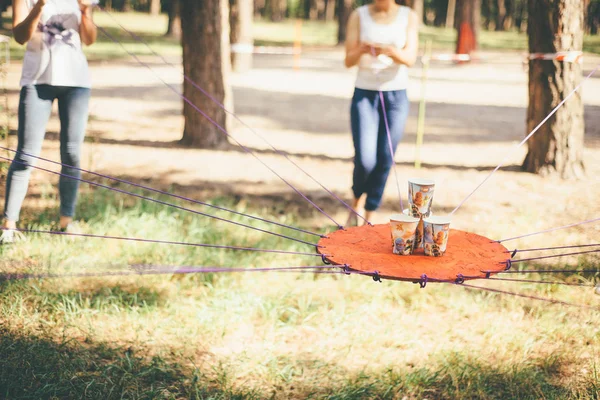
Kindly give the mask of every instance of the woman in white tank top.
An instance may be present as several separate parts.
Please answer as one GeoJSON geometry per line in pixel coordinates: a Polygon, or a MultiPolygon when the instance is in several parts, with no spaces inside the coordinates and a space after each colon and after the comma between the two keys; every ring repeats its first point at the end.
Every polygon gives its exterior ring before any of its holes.
{"type": "Polygon", "coordinates": [[[53,102],[57,100],[61,125],[60,136],[60,152],[63,165],[59,184],[60,198],[60,229],[67,230],[73,218],[81,173],[79,169],[81,148],[86,128],[91,84],[88,71],[88,66],[81,44],[90,45],[95,42],[97,35],[96,27],[92,19],[92,0],[13,0],[13,32],[15,40],[21,44],[27,44],[20,83],[21,88],[18,115],[18,140],[17,151],[7,177],[4,218],[0,235],[0,245],[14,242],[17,236],[16,226],[22,204],[26,194],[31,170],[41,151],[47,123],[50,116],[53,102]]]}
{"type": "MultiPolygon", "coordinates": [[[[374,0],[372,4],[359,7],[351,15],[348,22],[345,63],[347,68],[358,66],[354,92],[350,109],[352,134],[355,151],[353,181],[352,189],[354,198],[353,207],[357,211],[364,197],[365,218],[370,221],[374,211],[380,207],[385,186],[394,158],[390,151],[387,134],[388,128],[394,153],[402,136],[409,109],[409,103],[406,93],[408,82],[407,68],[413,65],[417,59],[418,39],[418,19],[416,13],[406,6],[399,6],[392,0],[374,0]]],[[[346,225],[357,225],[357,220],[355,214],[351,212],[346,225]]]]}

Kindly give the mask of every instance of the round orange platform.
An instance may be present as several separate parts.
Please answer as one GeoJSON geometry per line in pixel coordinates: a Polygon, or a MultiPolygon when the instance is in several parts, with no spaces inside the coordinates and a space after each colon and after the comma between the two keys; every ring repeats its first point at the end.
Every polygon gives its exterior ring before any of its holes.
{"type": "Polygon", "coordinates": [[[417,249],[413,255],[404,256],[393,254],[390,224],[355,227],[330,233],[327,238],[322,238],[319,242],[318,252],[325,255],[325,259],[335,265],[348,265],[350,270],[369,273],[376,271],[381,278],[417,282],[421,281],[424,273],[430,281],[455,281],[460,274],[466,279],[486,278],[486,274],[480,271],[500,272],[506,269],[507,261],[511,258],[508,250],[501,244],[479,235],[463,231],[450,229],[447,250],[443,256],[439,257],[424,256],[423,249],[417,249]]]}

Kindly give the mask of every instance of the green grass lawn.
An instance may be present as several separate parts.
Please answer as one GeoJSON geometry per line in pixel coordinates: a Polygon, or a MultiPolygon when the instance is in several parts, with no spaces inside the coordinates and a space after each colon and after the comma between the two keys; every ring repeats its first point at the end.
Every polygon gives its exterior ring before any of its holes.
{"type": "MultiPolygon", "coordinates": [[[[129,51],[138,55],[148,55],[152,52],[144,45],[138,42],[120,28],[118,23],[147,40],[153,49],[159,53],[168,56],[182,54],[179,40],[164,37],[167,24],[167,15],[153,16],[142,13],[106,13],[99,11],[95,15],[95,22],[123,44],[129,51]]],[[[272,45],[291,46],[299,35],[304,46],[336,46],[337,26],[335,22],[302,21],[300,28],[295,20],[289,20],[278,23],[258,20],[254,23],[253,32],[256,45],[272,45]]],[[[527,50],[526,33],[482,31],[479,45],[482,50],[527,50]]],[[[85,50],[90,60],[97,60],[127,57],[127,54],[120,45],[115,43],[101,32],[98,42],[85,50]]],[[[421,43],[431,40],[435,49],[453,50],[455,44],[456,34],[454,30],[424,26],[421,31],[420,36],[421,43]]],[[[584,52],[600,53],[600,35],[584,37],[584,52]]],[[[10,45],[12,59],[21,59],[25,48],[12,41],[10,45]]],[[[3,33],[10,35],[10,15],[3,14],[3,33]]]]}
{"type": "MultiPolygon", "coordinates": [[[[415,398],[492,399],[591,399],[600,396],[598,330],[600,315],[591,310],[553,306],[540,302],[431,284],[424,291],[414,284],[394,282],[374,283],[369,277],[302,274],[247,273],[223,274],[46,279],[0,282],[0,396],[5,398],[180,399],[392,399],[415,398]]],[[[120,269],[136,263],[246,267],[321,264],[311,257],[244,252],[30,234],[27,242],[10,247],[0,247],[1,272],[98,272],[120,269]]],[[[111,192],[83,188],[79,211],[83,232],[111,235],[308,251],[310,247],[111,192]]],[[[245,205],[230,198],[213,198],[212,203],[301,227],[303,220],[284,209],[245,205]]],[[[595,300],[590,289],[530,284],[518,287],[522,291],[585,304],[595,300]]],[[[57,216],[55,206],[38,210],[25,210],[23,226],[33,229],[52,229],[57,216]]],[[[57,204],[56,190],[49,182],[40,196],[45,204],[57,204]]],[[[565,281],[579,281],[577,276],[562,276],[565,281]]],[[[501,288],[515,290],[509,283],[501,288]]],[[[283,227],[274,230],[290,234],[283,227]]],[[[271,230],[273,226],[256,223],[271,230]]]]}

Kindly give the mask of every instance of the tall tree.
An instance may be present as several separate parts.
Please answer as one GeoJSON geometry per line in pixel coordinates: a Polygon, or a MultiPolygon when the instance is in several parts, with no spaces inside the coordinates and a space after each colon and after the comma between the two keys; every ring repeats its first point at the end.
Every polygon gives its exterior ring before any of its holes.
{"type": "Polygon", "coordinates": [[[458,31],[457,35],[456,54],[468,54],[477,49],[477,45],[480,21],[481,19],[481,0],[457,0],[457,17],[456,26],[458,31]]]}
{"type": "Polygon", "coordinates": [[[230,8],[230,28],[231,60],[233,69],[238,72],[246,71],[251,68],[252,63],[253,49],[252,27],[254,11],[252,0],[229,0],[230,8]]]}
{"type": "Polygon", "coordinates": [[[424,0],[413,0],[412,3],[412,7],[416,13],[418,17],[419,24],[422,24],[424,20],[424,0]]]}
{"type": "Polygon", "coordinates": [[[181,5],[181,0],[170,0],[170,6],[168,16],[168,25],[166,35],[172,37],[177,38],[181,37],[181,11],[180,13],[181,5]]]}
{"type": "MultiPolygon", "coordinates": [[[[228,83],[231,67],[229,41],[229,0],[181,0],[183,62],[184,74],[193,81],[201,85],[215,99],[230,109],[231,89],[228,83]]],[[[185,124],[183,137],[181,142],[187,146],[202,148],[223,148],[228,146],[227,137],[215,126],[188,103],[184,101],[184,114],[185,124]]],[[[207,96],[203,94],[184,79],[184,96],[223,128],[227,129],[227,114],[207,96]]]]}
{"type": "Polygon", "coordinates": [[[161,1],[159,0],[151,0],[150,3],[149,11],[151,15],[159,15],[161,10],[161,1]]]}
{"type": "MultiPolygon", "coordinates": [[[[536,173],[559,173],[563,178],[580,177],[583,173],[583,149],[584,127],[582,98],[579,92],[573,95],[537,132],[528,142],[528,152],[523,164],[524,171],[536,173]]],[[[557,0],[551,1],[529,0],[528,13],[531,19],[528,24],[529,52],[554,53],[561,51],[581,51],[583,42],[583,4],[581,0],[557,0]]],[[[529,101],[527,119],[527,131],[529,132],[543,120],[581,81],[582,68],[579,63],[547,60],[529,60],[529,101]]]]}
{"type": "Polygon", "coordinates": [[[448,0],[448,5],[446,17],[446,28],[454,28],[455,26],[456,3],[457,0],[448,0]]]}
{"type": "Polygon", "coordinates": [[[350,14],[352,10],[352,0],[337,0],[338,6],[338,35],[337,33],[338,44],[344,43],[346,39],[346,32],[348,20],[350,14]]]}

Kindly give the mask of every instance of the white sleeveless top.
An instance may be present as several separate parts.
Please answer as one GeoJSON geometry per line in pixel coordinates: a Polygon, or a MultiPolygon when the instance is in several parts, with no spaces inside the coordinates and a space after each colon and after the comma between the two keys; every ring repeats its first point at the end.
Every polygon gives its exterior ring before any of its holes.
{"type": "MultiPolygon", "coordinates": [[[[408,73],[407,66],[394,63],[390,57],[383,55],[376,57],[369,54],[363,54],[359,61],[355,88],[386,91],[407,89],[408,83],[408,73]]],[[[385,45],[393,45],[400,50],[406,45],[410,8],[401,5],[395,20],[389,24],[376,23],[371,16],[367,5],[357,8],[360,22],[360,41],[385,45]]]]}
{"type": "MultiPolygon", "coordinates": [[[[27,45],[23,61],[23,67],[20,85],[45,84],[57,86],[91,87],[87,60],[82,50],[79,28],[82,16],[77,0],[48,0],[42,11],[39,25],[27,45]]],[[[28,10],[32,9],[37,0],[26,0],[28,10]]]]}

